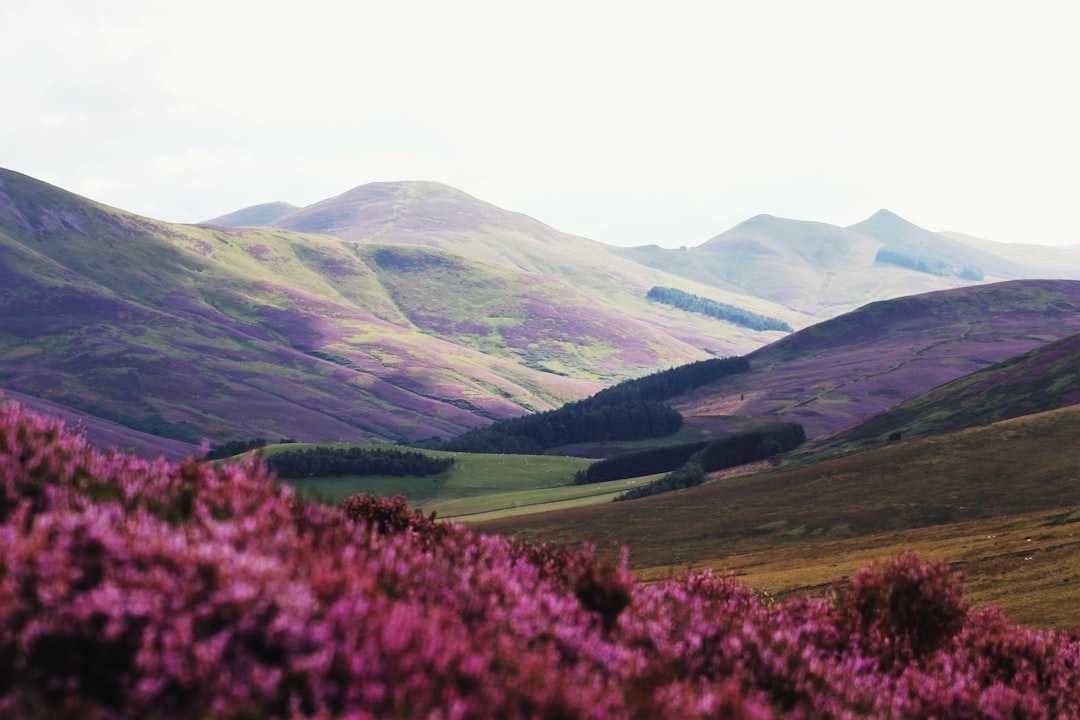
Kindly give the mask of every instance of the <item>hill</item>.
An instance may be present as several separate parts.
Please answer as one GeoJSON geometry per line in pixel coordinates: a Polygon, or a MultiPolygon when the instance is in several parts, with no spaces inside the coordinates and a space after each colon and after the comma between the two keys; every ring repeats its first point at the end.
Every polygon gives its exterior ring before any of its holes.
{"type": "Polygon", "coordinates": [[[944,234],[931,232],[912,223],[883,208],[869,218],[848,228],[860,234],[884,243],[876,255],[876,262],[896,264],[905,267],[920,267],[923,272],[970,281],[987,277],[1002,279],[1013,279],[1030,276],[1022,266],[998,255],[956,240],[944,234]]]}
{"type": "Polygon", "coordinates": [[[736,355],[778,337],[717,324],[694,314],[665,308],[646,300],[647,291],[656,286],[672,286],[762,315],[777,317],[797,328],[810,322],[805,315],[741,290],[677,277],[620,256],[617,249],[589,239],[563,233],[527,215],[503,209],[448,186],[428,181],[368,183],[268,222],[268,226],[324,234],[355,242],[428,247],[520,271],[539,274],[592,297],[599,307],[608,306],[695,347],[736,355]]]}
{"type": "Polygon", "coordinates": [[[279,202],[265,203],[249,207],[221,216],[210,219],[200,224],[217,225],[231,227],[241,227],[265,225],[300,208],[289,203],[278,201],[279,202]]]}
{"type": "Polygon", "coordinates": [[[166,224],[108,208],[7,171],[0,178],[5,212],[0,213],[0,277],[3,387],[64,404],[132,428],[197,443],[201,435],[218,440],[241,436],[290,436],[356,440],[454,434],[494,417],[520,414],[524,408],[552,406],[594,390],[600,383],[536,370],[419,332],[368,265],[339,240],[276,231],[219,229],[166,224]]]}
{"type": "Polygon", "coordinates": [[[133,429],[60,404],[6,389],[0,392],[0,403],[9,402],[18,403],[39,416],[61,419],[68,428],[78,428],[89,444],[101,448],[115,448],[121,452],[131,452],[147,458],[160,456],[176,461],[197,455],[200,448],[197,444],[167,438],[133,429]]]}
{"type": "MultiPolygon", "coordinates": [[[[1072,407],[936,436],[895,443],[796,468],[723,480],[699,487],[640,500],[498,519],[477,524],[482,530],[536,542],[567,543],[592,542],[611,551],[626,545],[638,573],[682,572],[688,567],[750,567],[782,558],[793,564],[812,559],[821,566],[816,583],[828,583],[828,550],[816,545],[844,540],[851,551],[864,546],[883,546],[886,534],[994,519],[1002,526],[1009,517],[1052,511],[1062,518],[1080,505],[1080,490],[1074,481],[1080,469],[1080,454],[1061,451],[1080,443],[1080,407],[1072,407]]],[[[1059,622],[1074,626],[1080,617],[1058,613],[1059,622]]],[[[1002,542],[985,544],[986,556],[993,555],[1002,542]]],[[[1070,566],[1067,576],[1080,580],[1080,566],[1070,566]]],[[[1023,554],[1009,571],[1019,572],[1023,554]]],[[[916,547],[918,534],[905,534],[916,547]]],[[[863,563],[874,554],[861,554],[863,563]]]]}
{"type": "Polygon", "coordinates": [[[756,422],[782,420],[802,423],[811,438],[854,425],[932,388],[1080,331],[1080,280],[1017,280],[935,292],[875,303],[799,331],[749,354],[750,371],[701,388],[674,401],[690,429],[712,432],[740,429],[756,422]]]}
{"type": "Polygon", "coordinates": [[[761,215],[749,219],[698,246],[680,250],[668,250],[653,246],[617,249],[624,257],[707,285],[750,293],[808,314],[820,321],[876,301],[1006,279],[1080,278],[1080,267],[1075,256],[1067,262],[1070,251],[1050,247],[1026,256],[1001,243],[978,241],[952,233],[935,233],[918,226],[885,209],[850,227],[761,215]],[[1036,255],[1045,255],[1045,262],[1030,261],[1036,255]]]}
{"type": "Polygon", "coordinates": [[[930,435],[1042,412],[1080,403],[1080,334],[1074,334],[934,388],[838,434],[821,439],[821,444],[843,447],[852,443],[860,445],[884,442],[892,438],[930,435]]]}
{"type": "Polygon", "coordinates": [[[1025,277],[1064,278],[1080,278],[1080,246],[1063,247],[1029,244],[996,242],[957,232],[941,232],[942,236],[953,239],[964,244],[1005,259],[1020,268],[1025,277]]]}
{"type": "Polygon", "coordinates": [[[424,246],[357,242],[278,229],[174,225],[113,209],[5,169],[0,174],[0,387],[47,400],[136,430],[191,443],[253,437],[383,442],[454,435],[489,421],[556,407],[617,381],[777,337],[646,301],[649,277],[606,276],[594,265],[592,285],[576,286],[537,271],[424,246]]]}

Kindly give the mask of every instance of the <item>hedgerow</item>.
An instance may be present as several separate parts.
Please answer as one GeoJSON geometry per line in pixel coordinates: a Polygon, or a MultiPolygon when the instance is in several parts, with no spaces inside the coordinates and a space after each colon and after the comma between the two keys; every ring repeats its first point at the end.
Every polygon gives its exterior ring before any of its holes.
{"type": "Polygon", "coordinates": [[[335,509],[300,501],[256,464],[177,464],[94,450],[59,423],[0,402],[0,717],[158,718],[341,717],[360,718],[1075,717],[1080,677],[1080,635],[1016,626],[994,609],[974,611],[964,603],[962,584],[944,562],[922,563],[914,554],[863,570],[849,583],[836,585],[832,598],[776,602],[724,576],[704,572],[653,585],[634,583],[625,558],[604,560],[592,549],[572,550],[484,535],[410,510],[403,501],[357,496],[335,509]]]}

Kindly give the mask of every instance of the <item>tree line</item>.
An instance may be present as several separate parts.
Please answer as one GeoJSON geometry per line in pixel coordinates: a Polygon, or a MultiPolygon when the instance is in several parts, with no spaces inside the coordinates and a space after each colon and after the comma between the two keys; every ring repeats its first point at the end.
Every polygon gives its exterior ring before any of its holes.
{"type": "Polygon", "coordinates": [[[912,256],[889,248],[881,248],[875,256],[875,262],[890,264],[924,273],[940,276],[954,276],[964,280],[981,281],[985,278],[982,269],[967,266],[959,267],[940,260],[934,260],[912,256]]]}
{"type": "Polygon", "coordinates": [[[595,462],[585,469],[577,471],[574,482],[579,485],[596,483],[637,477],[671,471],[685,464],[697,453],[706,447],[710,441],[671,445],[626,453],[595,462]]]}
{"type": "Polygon", "coordinates": [[[804,442],[806,437],[804,428],[800,424],[786,422],[726,435],[707,443],[705,447],[694,453],[687,462],[661,478],[617,496],[616,501],[635,499],[695,486],[702,484],[709,472],[769,458],[779,453],[793,449],[804,442]]]}
{"type": "Polygon", "coordinates": [[[561,445],[592,442],[641,440],[671,435],[682,427],[682,416],[665,401],[689,390],[735,373],[748,371],[750,363],[744,358],[717,358],[693,363],[617,384],[583,400],[567,403],[558,409],[498,422],[468,431],[450,440],[427,443],[426,447],[461,452],[536,454],[561,445]]]}
{"type": "Polygon", "coordinates": [[[559,409],[498,422],[487,426],[470,430],[455,438],[435,445],[440,449],[463,452],[519,454],[538,454],[550,448],[573,443],[647,439],[666,436],[678,431],[682,425],[682,416],[667,404],[656,401],[645,401],[638,398],[626,398],[606,403],[593,403],[582,401],[565,405],[559,409]]]}
{"type": "Polygon", "coordinates": [[[280,452],[265,458],[265,464],[281,478],[296,479],[310,476],[331,477],[354,475],[425,476],[439,473],[454,467],[454,458],[436,457],[419,452],[376,447],[329,448],[320,446],[312,448],[280,452]]]}
{"type": "Polygon", "coordinates": [[[761,331],[777,330],[791,333],[794,329],[787,323],[779,319],[754,313],[742,308],[719,302],[674,288],[655,286],[645,295],[648,299],[692,312],[696,312],[754,330],[761,331]]]}

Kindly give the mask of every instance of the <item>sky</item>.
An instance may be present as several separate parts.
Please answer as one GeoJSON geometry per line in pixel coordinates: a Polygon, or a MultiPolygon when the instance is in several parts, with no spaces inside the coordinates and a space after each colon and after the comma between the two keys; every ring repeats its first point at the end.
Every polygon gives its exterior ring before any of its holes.
{"type": "Polygon", "coordinates": [[[850,226],[884,207],[928,229],[957,231],[1001,242],[1080,244],[1073,208],[1080,194],[1080,50],[1071,2],[775,1],[712,2],[399,0],[283,3],[272,0],[1,0],[0,5],[0,164],[109,205],[163,220],[193,223],[255,204],[281,200],[304,206],[372,181],[435,180],[568,232],[615,245],[695,246],[759,213],[850,226]]]}

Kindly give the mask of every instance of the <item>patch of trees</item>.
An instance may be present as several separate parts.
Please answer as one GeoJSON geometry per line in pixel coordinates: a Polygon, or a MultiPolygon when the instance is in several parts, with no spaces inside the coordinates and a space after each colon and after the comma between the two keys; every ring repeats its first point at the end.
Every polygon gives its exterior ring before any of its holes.
{"type": "Polygon", "coordinates": [[[420,452],[374,447],[332,448],[322,446],[300,450],[291,450],[277,453],[265,459],[266,465],[281,478],[291,479],[304,478],[309,476],[334,477],[353,475],[426,476],[439,473],[452,468],[455,462],[453,458],[435,457],[420,452]]]}
{"type": "Polygon", "coordinates": [[[793,328],[787,323],[779,319],[754,313],[744,309],[673,288],[655,286],[645,295],[649,299],[684,310],[702,314],[754,330],[763,331],[774,330],[788,332],[792,332],[793,328]]]}
{"type": "Polygon", "coordinates": [[[682,415],[664,402],[642,400],[638,398],[626,398],[611,402],[598,403],[585,400],[565,405],[559,409],[503,421],[472,430],[437,446],[441,449],[464,452],[519,454],[538,454],[550,448],[573,443],[624,440],[636,440],[668,436],[682,427],[682,415]]]}
{"type": "Polygon", "coordinates": [[[806,437],[804,428],[799,423],[777,423],[763,427],[731,434],[712,441],[696,453],[683,465],[661,478],[645,485],[630,490],[616,497],[616,501],[640,498],[695,486],[702,484],[709,472],[769,458],[779,453],[793,449],[804,442],[806,437]]]}
{"type": "Polygon", "coordinates": [[[875,262],[893,265],[936,276],[952,276],[967,280],[980,281],[984,280],[984,273],[980,268],[964,266],[960,267],[943,261],[912,256],[891,248],[881,248],[876,255],[875,262]]]}
{"type": "Polygon", "coordinates": [[[593,463],[587,469],[578,471],[575,476],[575,484],[589,484],[636,477],[671,471],[685,464],[698,452],[705,448],[710,441],[673,445],[626,453],[593,463]]]}
{"type": "Polygon", "coordinates": [[[589,398],[567,404],[558,409],[503,421],[468,431],[455,438],[426,446],[459,452],[534,454],[563,445],[590,442],[641,440],[668,436],[682,428],[682,416],[664,401],[697,387],[750,368],[748,360],[740,357],[705,360],[621,383],[601,391],[589,398]]]}
{"type": "Polygon", "coordinates": [[[690,390],[703,386],[731,375],[749,371],[750,367],[749,361],[744,357],[728,357],[704,360],[691,363],[623,382],[597,393],[590,399],[597,402],[607,402],[623,396],[635,396],[645,400],[665,401],[674,398],[690,390]]]}

